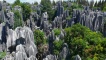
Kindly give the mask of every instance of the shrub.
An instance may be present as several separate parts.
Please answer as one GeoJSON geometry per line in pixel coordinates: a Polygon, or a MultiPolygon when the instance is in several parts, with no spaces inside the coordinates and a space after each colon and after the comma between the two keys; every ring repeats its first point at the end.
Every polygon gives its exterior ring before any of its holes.
{"type": "Polygon", "coordinates": [[[6,56],[6,52],[0,52],[0,60],[6,56]]]}
{"type": "Polygon", "coordinates": [[[56,39],[53,43],[54,47],[53,53],[56,55],[58,55],[60,52],[62,48],[63,42],[62,40],[57,41],[56,39]]]}
{"type": "Polygon", "coordinates": [[[61,33],[60,29],[56,29],[58,28],[54,29],[54,33],[56,36],[60,34],[61,33]]]}
{"type": "Polygon", "coordinates": [[[44,37],[44,32],[43,32],[39,30],[35,30],[34,33],[35,44],[40,45],[38,44],[45,43],[46,38],[45,40],[44,37]]]}
{"type": "Polygon", "coordinates": [[[19,26],[22,26],[22,19],[20,14],[19,11],[15,11],[14,14],[15,18],[14,19],[14,29],[19,26]]]}
{"type": "MultiPolygon", "coordinates": [[[[89,57],[93,59],[97,59],[98,57],[95,56],[95,52],[96,54],[97,52],[96,56],[97,55],[101,54],[99,55],[103,54],[104,55],[106,48],[105,50],[106,44],[105,43],[106,41],[102,34],[99,32],[94,32],[90,30],[90,29],[86,27],[81,25],[82,24],[76,24],[71,27],[65,29],[66,34],[64,38],[66,44],[67,43],[68,44],[71,54],[71,56],[76,56],[74,55],[78,54],[85,58],[89,57]],[[94,56],[96,57],[93,57],[94,56]]],[[[89,60],[88,58],[87,60],[89,60]]]]}

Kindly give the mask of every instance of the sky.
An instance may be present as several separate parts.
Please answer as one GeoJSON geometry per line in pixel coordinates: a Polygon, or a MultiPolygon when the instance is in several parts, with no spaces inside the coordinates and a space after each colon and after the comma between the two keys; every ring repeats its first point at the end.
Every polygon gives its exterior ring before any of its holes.
{"type": "MultiPolygon", "coordinates": [[[[36,2],[40,3],[41,0],[19,0],[22,2],[27,2],[32,3],[36,1],[36,2]]],[[[6,1],[10,3],[12,3],[16,0],[4,0],[6,1]]],[[[55,1],[59,1],[60,0],[53,0],[55,1]]],[[[96,1],[100,1],[98,0],[93,0],[96,1]]],[[[4,1],[2,0],[0,0],[0,1],[4,1]]],[[[63,1],[68,1],[66,0],[65,0],[63,1]]],[[[52,0],[50,0],[52,1],[54,1],[52,0]]],[[[88,0],[90,1],[92,0],[88,0]]]]}

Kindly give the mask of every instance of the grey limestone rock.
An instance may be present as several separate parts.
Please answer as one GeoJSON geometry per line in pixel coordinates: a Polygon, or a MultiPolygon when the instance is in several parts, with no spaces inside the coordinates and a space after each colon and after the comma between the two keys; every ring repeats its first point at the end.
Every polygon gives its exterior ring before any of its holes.
{"type": "Polygon", "coordinates": [[[35,56],[31,55],[27,60],[37,60],[35,56]]]}
{"type": "Polygon", "coordinates": [[[69,51],[67,43],[64,43],[62,50],[59,56],[59,60],[63,59],[67,60],[67,58],[69,55],[70,54],[69,51]]]}
{"type": "Polygon", "coordinates": [[[11,55],[7,55],[1,60],[15,60],[15,58],[11,55]]]}
{"type": "Polygon", "coordinates": [[[16,52],[19,52],[17,51],[25,53],[25,50],[23,46],[22,45],[22,44],[18,45],[16,47],[16,52]]]}
{"type": "Polygon", "coordinates": [[[0,42],[2,40],[1,35],[2,37],[2,30],[3,24],[1,22],[0,27],[0,42]]]}
{"type": "Polygon", "coordinates": [[[48,20],[48,16],[47,12],[44,12],[42,15],[42,19],[44,20],[48,20]]]}
{"type": "Polygon", "coordinates": [[[10,47],[15,46],[16,38],[17,37],[16,32],[11,29],[9,29],[7,35],[8,33],[7,40],[7,44],[6,42],[7,46],[7,51],[9,51],[9,49],[13,49],[10,47]]]}
{"type": "Polygon", "coordinates": [[[103,13],[100,11],[94,11],[89,9],[89,7],[85,7],[85,10],[79,10],[73,9],[73,11],[72,20],[71,18],[68,22],[67,20],[67,26],[72,26],[73,24],[80,23],[80,24],[89,28],[94,31],[99,31],[103,32],[103,28],[104,24],[103,21],[104,23],[104,18],[103,20],[104,16],[103,13]]]}
{"type": "Polygon", "coordinates": [[[55,56],[51,55],[47,55],[46,58],[42,59],[45,60],[56,60],[55,56]]]}
{"type": "Polygon", "coordinates": [[[21,8],[21,6],[16,5],[14,8],[15,11],[19,10],[17,11],[19,11],[23,10],[21,8]]]}
{"type": "Polygon", "coordinates": [[[64,35],[65,37],[64,32],[62,29],[61,32],[59,36],[59,39],[62,39],[60,40],[64,39],[64,35]]]}
{"type": "Polygon", "coordinates": [[[27,57],[26,53],[18,51],[16,54],[15,60],[26,60],[27,58],[27,57]]]}
{"type": "Polygon", "coordinates": [[[78,55],[76,55],[75,58],[75,60],[82,60],[80,56],[78,55]]]}
{"type": "Polygon", "coordinates": [[[69,15],[69,10],[65,10],[63,14],[63,19],[66,19],[69,15]]]}
{"type": "Polygon", "coordinates": [[[55,18],[53,22],[53,27],[56,28],[61,28],[62,30],[62,17],[60,16],[59,18],[58,16],[56,17],[55,18]]]}
{"type": "Polygon", "coordinates": [[[7,35],[8,27],[9,26],[5,23],[2,23],[2,32],[1,39],[1,43],[3,46],[2,45],[3,49],[1,50],[5,51],[3,50],[7,50],[3,48],[6,48],[7,38],[8,33],[7,35]]]}
{"type": "Polygon", "coordinates": [[[14,24],[14,13],[10,11],[7,9],[6,16],[6,21],[9,25],[9,28],[13,28],[14,24]]]}
{"type": "Polygon", "coordinates": [[[62,16],[62,15],[64,11],[64,6],[63,8],[62,3],[63,2],[59,1],[57,3],[57,11],[56,15],[58,16],[62,16]]]}
{"type": "MultiPolygon", "coordinates": [[[[6,47],[7,45],[7,52],[10,52],[10,55],[14,55],[16,56],[11,57],[15,59],[13,60],[27,60],[29,58],[31,60],[35,60],[35,59],[37,52],[37,48],[35,44],[34,43],[34,36],[32,30],[30,28],[23,26],[25,27],[18,27],[14,30],[10,29],[7,31],[8,36],[7,34],[7,40],[6,45],[7,43],[6,47]],[[14,52],[15,50],[15,53],[14,54],[11,52],[14,52]]],[[[11,59],[9,56],[8,59],[11,59]]]]}

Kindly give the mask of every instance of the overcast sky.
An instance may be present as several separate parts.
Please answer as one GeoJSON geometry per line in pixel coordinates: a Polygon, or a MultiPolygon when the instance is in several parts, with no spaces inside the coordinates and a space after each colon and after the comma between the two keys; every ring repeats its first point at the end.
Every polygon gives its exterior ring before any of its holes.
{"type": "MultiPolygon", "coordinates": [[[[41,0],[19,0],[22,2],[27,2],[31,3],[35,2],[35,1],[39,3],[41,0]]],[[[6,0],[7,2],[12,3],[16,0],[6,0]]],[[[59,1],[60,0],[53,0],[55,1],[59,1]]],[[[100,1],[98,0],[93,0],[96,1],[100,1]]],[[[4,1],[2,0],[0,0],[0,1],[4,1]]],[[[54,1],[52,0],[50,0],[52,1],[54,1]]],[[[65,1],[67,0],[63,0],[65,1]]],[[[88,0],[90,1],[92,0],[88,0]]]]}

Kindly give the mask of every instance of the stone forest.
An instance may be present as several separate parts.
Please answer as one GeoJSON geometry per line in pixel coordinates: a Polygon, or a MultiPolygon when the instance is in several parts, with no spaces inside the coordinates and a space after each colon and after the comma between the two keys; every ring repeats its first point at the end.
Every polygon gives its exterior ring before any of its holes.
{"type": "Polygon", "coordinates": [[[15,0],[14,3],[10,3],[5,0],[2,1],[0,0],[0,60],[106,60],[106,0],[62,0],[57,1],[45,0],[41,0],[41,2],[39,3],[35,1],[34,3],[24,2],[19,1],[21,0],[15,0]]]}

